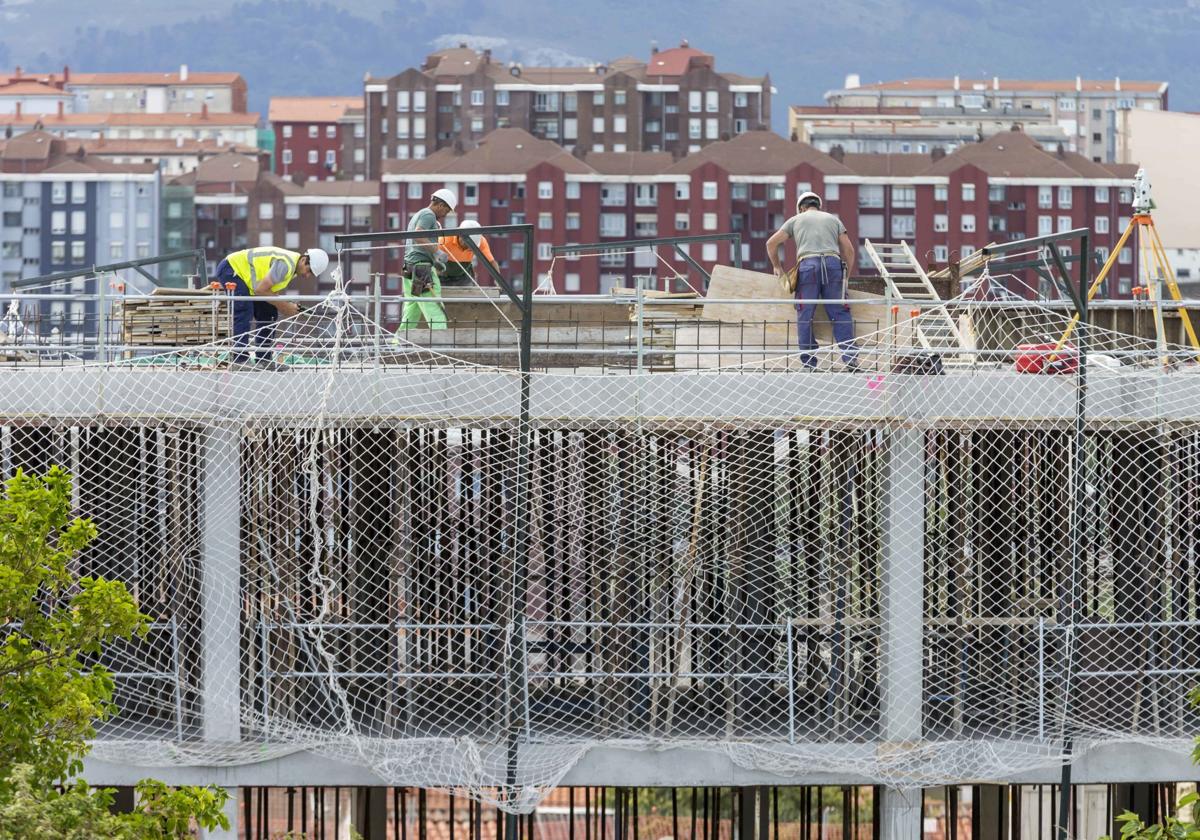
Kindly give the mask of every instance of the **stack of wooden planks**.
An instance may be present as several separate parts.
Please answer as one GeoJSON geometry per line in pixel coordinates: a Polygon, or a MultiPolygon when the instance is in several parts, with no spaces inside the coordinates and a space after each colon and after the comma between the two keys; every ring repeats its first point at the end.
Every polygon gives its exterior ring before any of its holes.
{"type": "Polygon", "coordinates": [[[115,309],[121,320],[123,341],[126,345],[141,346],[192,346],[206,344],[228,338],[230,334],[229,304],[224,292],[162,288],[158,288],[148,297],[124,299],[115,309]]]}
{"type": "MultiPolygon", "coordinates": [[[[695,318],[701,316],[703,301],[700,294],[694,291],[678,292],[667,292],[659,290],[643,290],[643,300],[656,301],[644,307],[643,320],[657,319],[662,320],[675,320],[681,318],[695,318]],[[659,303],[659,301],[677,301],[678,303],[659,303]]],[[[631,321],[637,321],[637,288],[616,287],[611,290],[613,297],[629,301],[629,316],[631,321]]]]}

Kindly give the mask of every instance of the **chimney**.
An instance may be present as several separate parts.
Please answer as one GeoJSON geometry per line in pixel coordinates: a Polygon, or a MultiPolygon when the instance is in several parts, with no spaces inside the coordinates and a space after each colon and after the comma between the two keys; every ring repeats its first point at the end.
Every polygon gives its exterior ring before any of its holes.
{"type": "Polygon", "coordinates": [[[188,81],[189,74],[188,65],[186,64],[181,64],[180,66],[179,73],[180,81],[184,82],[188,81]]]}
{"type": "Polygon", "coordinates": [[[1082,79],[1080,75],[1077,75],[1075,81],[1075,88],[1076,92],[1082,92],[1082,79]]]}
{"type": "Polygon", "coordinates": [[[20,79],[22,76],[22,68],[20,65],[16,65],[14,71],[14,79],[20,79]]]}
{"type": "Polygon", "coordinates": [[[1060,158],[1065,158],[1065,149],[1064,144],[1060,142],[1056,147],[1056,155],[1060,158]]]}
{"type": "Polygon", "coordinates": [[[656,55],[659,51],[659,46],[657,40],[651,40],[651,55],[656,55]]]}
{"type": "Polygon", "coordinates": [[[931,159],[935,162],[942,160],[947,155],[943,146],[935,146],[931,152],[931,159]]]}
{"type": "Polygon", "coordinates": [[[1010,129],[1010,131],[1019,133],[1023,131],[1023,129],[1020,123],[1013,123],[1010,129]]]}
{"type": "Polygon", "coordinates": [[[960,90],[960,77],[957,73],[953,78],[953,88],[956,92],[960,90]]]}
{"type": "Polygon", "coordinates": [[[62,80],[64,84],[68,83],[70,80],[70,70],[69,65],[64,65],[62,76],[62,80]]]}
{"type": "Polygon", "coordinates": [[[486,65],[491,63],[492,52],[490,48],[485,48],[482,53],[482,62],[486,65]]]}
{"type": "Polygon", "coordinates": [[[999,76],[993,76],[992,87],[993,91],[999,91],[999,76]]]}
{"type": "Polygon", "coordinates": [[[840,163],[844,161],[845,152],[844,148],[841,144],[836,144],[829,150],[829,155],[834,159],[840,163]]]}
{"type": "Polygon", "coordinates": [[[844,83],[844,88],[848,90],[856,89],[861,86],[861,78],[859,74],[855,73],[850,73],[845,76],[844,83]]]}
{"type": "Polygon", "coordinates": [[[59,100],[57,104],[57,116],[61,121],[64,116],[65,110],[65,105],[63,101],[59,100]]]}
{"type": "Polygon", "coordinates": [[[680,48],[689,48],[689,42],[687,38],[682,38],[680,44],[680,48]]]}
{"type": "Polygon", "coordinates": [[[15,113],[14,111],[15,118],[20,119],[22,115],[22,104],[19,100],[15,104],[15,113]]]}
{"type": "Polygon", "coordinates": [[[1121,87],[1120,76],[1115,77],[1114,88],[1116,92],[1121,92],[1121,87]]]}
{"type": "Polygon", "coordinates": [[[202,103],[201,114],[201,120],[207,120],[209,117],[208,107],[207,103],[202,103]]]}

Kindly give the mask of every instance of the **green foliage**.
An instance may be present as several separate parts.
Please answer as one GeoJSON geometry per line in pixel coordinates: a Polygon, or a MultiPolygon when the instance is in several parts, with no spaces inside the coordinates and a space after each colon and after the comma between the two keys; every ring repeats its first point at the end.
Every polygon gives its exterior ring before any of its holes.
{"type": "MultiPolygon", "coordinates": [[[[1115,819],[1121,825],[1120,840],[1200,840],[1200,829],[1195,820],[1195,812],[1193,809],[1193,818],[1184,821],[1177,815],[1169,815],[1164,823],[1145,824],[1137,814],[1126,811],[1115,819]]],[[[1200,794],[1190,793],[1180,798],[1177,804],[1178,809],[1195,804],[1200,798],[1200,794]]],[[[1113,840],[1109,837],[1105,836],[1100,840],[1113,840]]]]}
{"type": "Polygon", "coordinates": [[[19,472],[6,482],[0,510],[0,753],[0,838],[46,835],[66,837],[166,838],[189,835],[192,820],[205,827],[228,826],[221,810],[228,795],[221,788],[171,788],[150,779],[138,784],[138,808],[131,814],[111,814],[112,791],[92,788],[77,777],[97,723],[115,713],[111,673],[93,660],[108,643],[145,634],[148,623],[123,583],[76,575],[74,564],[97,532],[92,522],[71,517],[71,479],[65,472],[55,467],[40,478],[19,472]]]}

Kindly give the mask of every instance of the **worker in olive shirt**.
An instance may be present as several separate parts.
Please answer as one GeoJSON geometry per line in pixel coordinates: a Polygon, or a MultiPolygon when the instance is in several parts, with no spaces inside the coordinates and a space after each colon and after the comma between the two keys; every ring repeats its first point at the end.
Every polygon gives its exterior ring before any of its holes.
{"type": "MultiPolygon", "coordinates": [[[[783,275],[778,249],[790,238],[795,241],[797,257],[796,300],[819,300],[836,301],[845,299],[848,267],[853,264],[855,249],[839,217],[821,210],[821,198],[813,192],[804,192],[797,201],[797,213],[766,241],[768,255],[777,277],[783,275]]],[[[843,351],[842,360],[850,370],[858,369],[853,347],[853,322],[848,303],[825,303],[825,309],[832,326],[834,341],[843,351]]],[[[812,322],[817,303],[797,303],[797,321],[798,343],[802,363],[809,368],[817,367],[817,359],[812,353],[818,346],[813,336],[812,322]]]]}
{"type": "MultiPolygon", "coordinates": [[[[445,312],[440,302],[441,288],[437,263],[444,263],[445,255],[440,249],[437,236],[408,240],[405,251],[402,288],[405,298],[430,297],[431,301],[408,300],[404,302],[400,327],[405,330],[417,327],[423,315],[429,329],[444,329],[448,326],[445,312]]],[[[452,190],[441,188],[432,194],[429,206],[418,211],[410,218],[407,230],[412,231],[433,231],[442,229],[445,217],[454,210],[458,198],[452,190]]]]}
{"type": "MultiPolygon", "coordinates": [[[[477,270],[474,265],[475,255],[466,242],[466,237],[462,235],[439,237],[439,248],[449,256],[444,271],[440,272],[441,282],[443,286],[470,286],[482,272],[486,277],[487,269],[481,264],[477,270]]],[[[487,238],[481,234],[471,234],[470,238],[479,249],[484,259],[494,267],[498,267],[492,253],[487,238]]],[[[460,223],[461,229],[482,227],[477,220],[468,219],[460,223]]]]}

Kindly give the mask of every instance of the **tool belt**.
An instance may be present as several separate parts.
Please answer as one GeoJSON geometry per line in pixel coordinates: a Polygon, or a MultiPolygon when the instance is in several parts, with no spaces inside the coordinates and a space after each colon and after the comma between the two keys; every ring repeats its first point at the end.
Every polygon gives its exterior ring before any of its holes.
{"type": "Polygon", "coordinates": [[[411,281],[411,296],[420,296],[431,290],[433,282],[433,266],[427,263],[419,263],[412,265],[404,265],[401,276],[411,281]]]}

